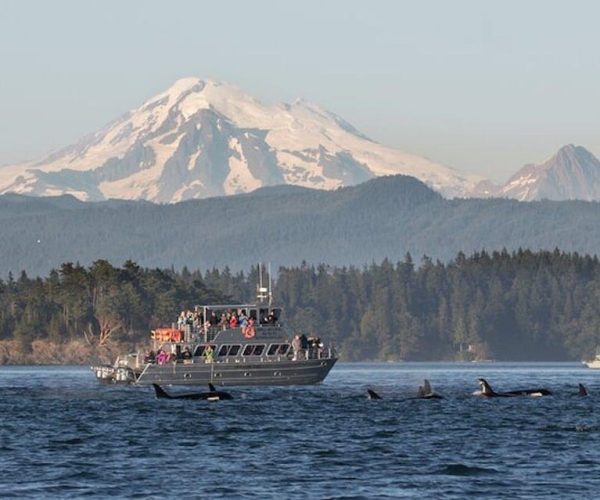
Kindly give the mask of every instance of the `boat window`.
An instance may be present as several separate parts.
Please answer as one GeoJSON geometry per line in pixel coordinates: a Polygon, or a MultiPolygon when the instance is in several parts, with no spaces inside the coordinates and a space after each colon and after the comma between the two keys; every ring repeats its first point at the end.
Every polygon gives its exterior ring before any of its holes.
{"type": "MultiPolygon", "coordinates": [[[[198,357],[204,356],[205,350],[205,345],[198,345],[195,349],[193,355],[193,356],[198,357]]],[[[212,344],[211,347],[214,353],[215,348],[214,344],[213,346],[212,344]]]]}
{"type": "Polygon", "coordinates": [[[265,344],[248,344],[244,349],[243,354],[244,356],[255,355],[257,356],[262,354],[265,348],[265,344]]]}
{"type": "Polygon", "coordinates": [[[228,351],[229,345],[222,345],[219,350],[218,355],[219,356],[226,356],[228,351]]]}
{"type": "Polygon", "coordinates": [[[241,345],[232,345],[228,353],[229,356],[236,356],[240,350],[241,349],[241,345]]]}
{"type": "Polygon", "coordinates": [[[283,355],[287,354],[288,351],[290,346],[288,345],[290,344],[283,344],[279,346],[279,350],[278,353],[279,355],[283,355]]]}
{"type": "Polygon", "coordinates": [[[266,324],[268,321],[268,316],[269,312],[268,309],[264,308],[260,308],[262,309],[259,309],[259,316],[260,324],[266,324]]]}
{"type": "Polygon", "coordinates": [[[279,344],[271,344],[269,348],[267,353],[269,356],[276,355],[280,346],[279,344]]]}

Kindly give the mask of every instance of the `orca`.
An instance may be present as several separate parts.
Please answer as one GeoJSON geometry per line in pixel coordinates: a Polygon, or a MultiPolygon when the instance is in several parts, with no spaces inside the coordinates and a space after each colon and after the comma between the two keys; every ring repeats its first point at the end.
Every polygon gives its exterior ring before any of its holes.
{"type": "Polygon", "coordinates": [[[494,391],[488,382],[484,378],[479,378],[480,391],[480,395],[484,397],[513,397],[524,396],[537,397],[549,395],[552,395],[551,391],[543,388],[527,389],[508,391],[499,393],[494,391]]]}
{"type": "Polygon", "coordinates": [[[579,383],[579,390],[578,395],[582,397],[585,397],[589,395],[589,394],[586,387],[581,383],[579,383]]]}
{"type": "Polygon", "coordinates": [[[405,400],[430,399],[443,399],[443,396],[438,394],[433,391],[429,381],[425,378],[423,386],[419,386],[417,393],[417,396],[413,397],[406,398],[405,400]]]}
{"type": "Polygon", "coordinates": [[[369,400],[378,400],[382,399],[382,397],[374,391],[370,389],[367,389],[367,396],[369,400]]]}
{"type": "Polygon", "coordinates": [[[208,383],[209,391],[200,393],[187,393],[176,395],[170,395],[162,388],[157,384],[152,384],[155,391],[156,399],[174,399],[197,400],[217,401],[222,400],[230,400],[234,398],[229,393],[222,391],[217,391],[213,384],[208,383]]]}
{"type": "Polygon", "coordinates": [[[429,380],[425,379],[423,386],[419,386],[418,393],[417,397],[412,399],[443,399],[443,396],[438,394],[433,391],[431,386],[429,380]]]}

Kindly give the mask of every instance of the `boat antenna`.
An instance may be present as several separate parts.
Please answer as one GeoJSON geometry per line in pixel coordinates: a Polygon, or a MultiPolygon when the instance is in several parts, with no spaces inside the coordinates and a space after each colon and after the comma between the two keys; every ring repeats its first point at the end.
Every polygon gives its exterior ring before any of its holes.
{"type": "Polygon", "coordinates": [[[267,295],[268,289],[263,286],[263,284],[262,267],[260,261],[258,264],[258,271],[259,277],[257,287],[257,299],[259,302],[263,302],[267,299],[267,295]]]}
{"type": "Polygon", "coordinates": [[[271,264],[269,261],[268,266],[268,291],[269,303],[269,307],[271,307],[272,303],[272,289],[271,270],[271,264]]]}

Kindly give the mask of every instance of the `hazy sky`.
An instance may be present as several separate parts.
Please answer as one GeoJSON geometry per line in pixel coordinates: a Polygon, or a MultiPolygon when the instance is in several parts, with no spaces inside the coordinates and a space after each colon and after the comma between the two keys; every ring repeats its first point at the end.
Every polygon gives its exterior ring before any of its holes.
{"type": "Polygon", "coordinates": [[[541,161],[565,143],[580,144],[600,157],[600,1],[422,1],[308,1],[226,1],[0,0],[0,164],[38,158],[47,152],[74,142],[164,89],[179,77],[196,76],[232,82],[265,102],[291,101],[300,96],[335,112],[376,141],[436,160],[461,170],[478,173],[502,181],[525,163],[541,161]]]}

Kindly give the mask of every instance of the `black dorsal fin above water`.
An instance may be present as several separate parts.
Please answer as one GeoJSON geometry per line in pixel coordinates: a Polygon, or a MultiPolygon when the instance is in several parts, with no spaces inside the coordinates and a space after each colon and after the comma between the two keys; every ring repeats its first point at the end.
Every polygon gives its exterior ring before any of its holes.
{"type": "Polygon", "coordinates": [[[378,400],[382,399],[382,397],[374,391],[370,389],[367,389],[367,396],[369,400],[378,400]]]}
{"type": "Polygon", "coordinates": [[[579,390],[578,395],[582,397],[588,396],[589,393],[588,392],[586,387],[581,383],[579,383],[578,388],[579,386],[579,390]]]}
{"type": "Polygon", "coordinates": [[[404,400],[428,399],[443,399],[443,396],[436,394],[432,389],[430,382],[425,378],[423,385],[418,387],[417,396],[408,398],[404,400]]]}
{"type": "Polygon", "coordinates": [[[487,397],[493,397],[497,395],[489,383],[488,383],[486,379],[480,378],[478,380],[480,388],[481,395],[487,397]]]}
{"type": "Polygon", "coordinates": [[[420,396],[423,399],[443,399],[443,396],[439,395],[434,392],[430,383],[429,380],[425,379],[424,382],[423,386],[419,388],[422,393],[420,396]]]}
{"type": "Polygon", "coordinates": [[[486,397],[509,397],[526,396],[535,397],[551,395],[553,393],[549,390],[544,388],[524,389],[502,392],[495,392],[492,388],[490,384],[483,378],[479,378],[480,391],[480,395],[486,397]]]}
{"type": "Polygon", "coordinates": [[[170,395],[165,391],[157,384],[152,384],[153,387],[155,391],[155,395],[157,399],[172,399],[172,396],[170,395]]]}
{"type": "Polygon", "coordinates": [[[425,379],[424,381],[423,388],[424,395],[434,394],[431,386],[429,380],[425,379]]]}
{"type": "Polygon", "coordinates": [[[216,392],[216,388],[215,387],[212,383],[208,383],[209,391],[214,392],[216,392]]]}

